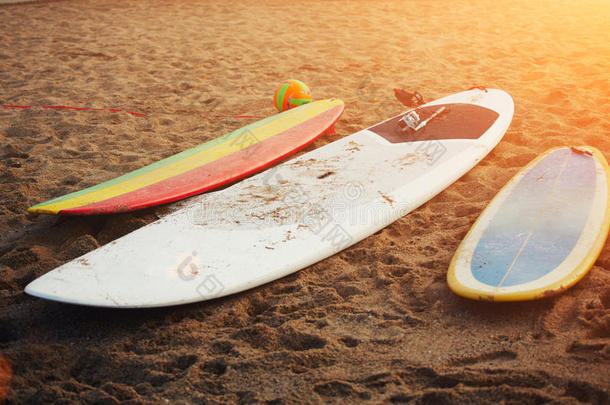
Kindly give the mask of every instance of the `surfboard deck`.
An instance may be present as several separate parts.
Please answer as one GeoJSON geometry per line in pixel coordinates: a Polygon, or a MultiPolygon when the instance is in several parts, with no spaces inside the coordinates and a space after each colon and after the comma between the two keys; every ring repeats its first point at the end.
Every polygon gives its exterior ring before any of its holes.
{"type": "Polygon", "coordinates": [[[281,113],[251,124],[213,140],[101,184],[29,207],[28,211],[36,213],[84,215],[116,213],[135,210],[178,200],[216,188],[252,174],[308,145],[332,127],[344,111],[344,103],[336,98],[313,102],[281,113]]]}
{"type": "Polygon", "coordinates": [[[448,284],[456,294],[472,299],[490,301],[518,301],[538,299],[560,293],[576,283],[589,271],[603,248],[610,228],[610,205],[608,201],[608,188],[610,173],[606,160],[601,152],[591,146],[555,148],[543,153],[514,176],[501,190],[482,213],[455,253],[448,272],[448,284]]]}
{"type": "Polygon", "coordinates": [[[443,106],[447,110],[418,133],[403,133],[398,127],[403,114],[319,148],[220,191],[200,195],[181,203],[181,208],[161,219],[49,272],[27,286],[26,293],[39,297],[62,302],[105,307],[158,307],[202,301],[240,292],[286,276],[334,254],[371,235],[419,206],[447,187],[478,163],[500,140],[511,122],[514,109],[512,98],[503,91],[490,89],[461,92],[426,104],[419,113],[436,112],[443,106]]]}

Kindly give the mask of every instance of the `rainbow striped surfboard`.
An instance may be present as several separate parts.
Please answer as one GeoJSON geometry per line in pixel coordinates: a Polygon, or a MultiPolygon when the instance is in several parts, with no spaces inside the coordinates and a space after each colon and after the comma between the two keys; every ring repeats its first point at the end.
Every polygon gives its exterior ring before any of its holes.
{"type": "Polygon", "coordinates": [[[344,110],[344,103],[336,98],[309,103],[256,122],[198,146],[98,185],[32,206],[27,210],[34,213],[87,215],[125,212],[171,202],[213,189],[247,176],[264,168],[304,147],[332,128],[344,110]]]}

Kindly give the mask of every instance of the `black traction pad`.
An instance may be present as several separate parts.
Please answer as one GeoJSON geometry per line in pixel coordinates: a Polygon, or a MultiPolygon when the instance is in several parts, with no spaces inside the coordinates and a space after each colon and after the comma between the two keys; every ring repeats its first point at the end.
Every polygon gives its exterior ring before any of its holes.
{"type": "Polygon", "coordinates": [[[478,139],[492,126],[499,116],[497,112],[481,106],[464,103],[452,103],[421,107],[416,110],[423,120],[438,111],[441,107],[445,107],[444,111],[427,123],[425,127],[416,132],[403,130],[398,122],[407,112],[368,129],[392,143],[399,143],[432,140],[463,139],[478,139]]]}

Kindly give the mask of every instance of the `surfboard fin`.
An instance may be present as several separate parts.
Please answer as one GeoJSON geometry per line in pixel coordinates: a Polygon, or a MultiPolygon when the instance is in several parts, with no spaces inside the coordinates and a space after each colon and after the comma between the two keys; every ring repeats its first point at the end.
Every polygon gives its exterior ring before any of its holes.
{"type": "Polygon", "coordinates": [[[423,97],[420,93],[416,91],[412,93],[398,88],[394,89],[395,96],[402,104],[408,107],[416,107],[421,105],[425,103],[423,97]]]}
{"type": "Polygon", "coordinates": [[[474,86],[466,90],[468,91],[471,90],[480,90],[485,92],[486,94],[488,91],[488,89],[484,86],[474,86]]]}
{"type": "Polygon", "coordinates": [[[571,147],[569,148],[573,151],[572,152],[583,155],[593,156],[592,152],[588,150],[580,148],[575,147],[571,147]]]}

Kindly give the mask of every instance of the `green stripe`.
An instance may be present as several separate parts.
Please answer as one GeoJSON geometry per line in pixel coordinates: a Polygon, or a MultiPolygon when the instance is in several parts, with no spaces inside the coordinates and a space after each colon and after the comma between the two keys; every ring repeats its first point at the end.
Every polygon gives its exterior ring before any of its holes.
{"type": "Polygon", "coordinates": [[[301,81],[296,79],[293,79],[291,80],[297,83],[305,90],[309,91],[309,89],[307,85],[301,81]]]}
{"type": "Polygon", "coordinates": [[[306,104],[312,101],[311,99],[290,99],[290,103],[294,105],[299,106],[305,104],[306,104]]]}
{"type": "Polygon", "coordinates": [[[261,127],[274,121],[284,115],[290,113],[294,113],[295,110],[288,110],[248,125],[215,139],[159,161],[121,176],[88,188],[72,193],[30,207],[35,208],[59,202],[103,189],[107,187],[112,186],[121,182],[127,181],[135,177],[160,168],[167,165],[183,159],[222,143],[230,141],[234,138],[241,136],[248,131],[261,127]]]}
{"type": "Polygon", "coordinates": [[[285,95],[287,88],[288,90],[289,84],[287,83],[281,87],[279,94],[278,92],[278,97],[276,97],[276,105],[278,110],[281,111],[282,111],[283,107],[283,102],[285,95]]]}

